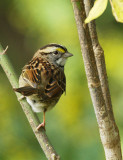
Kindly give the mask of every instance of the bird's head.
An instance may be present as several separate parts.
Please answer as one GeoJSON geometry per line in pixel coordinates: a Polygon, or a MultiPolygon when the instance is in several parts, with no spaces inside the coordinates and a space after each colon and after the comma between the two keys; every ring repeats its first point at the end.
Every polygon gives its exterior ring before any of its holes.
{"type": "Polygon", "coordinates": [[[53,44],[49,44],[41,48],[35,53],[34,57],[38,56],[42,56],[40,57],[47,59],[49,62],[59,66],[60,67],[64,67],[64,66],[66,62],[67,58],[73,56],[73,54],[69,53],[66,48],[67,47],[65,47],[61,45],[52,43],[53,44]]]}

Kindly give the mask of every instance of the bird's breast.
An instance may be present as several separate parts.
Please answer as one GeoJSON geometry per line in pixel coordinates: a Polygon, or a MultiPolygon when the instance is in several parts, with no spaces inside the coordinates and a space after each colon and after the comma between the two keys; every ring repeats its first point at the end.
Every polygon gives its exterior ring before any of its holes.
{"type": "Polygon", "coordinates": [[[44,102],[40,99],[37,97],[31,96],[27,96],[29,97],[26,97],[27,102],[29,103],[32,108],[33,111],[36,112],[44,112],[46,109],[46,111],[49,110],[54,107],[57,102],[57,101],[54,100],[50,101],[44,102]]]}

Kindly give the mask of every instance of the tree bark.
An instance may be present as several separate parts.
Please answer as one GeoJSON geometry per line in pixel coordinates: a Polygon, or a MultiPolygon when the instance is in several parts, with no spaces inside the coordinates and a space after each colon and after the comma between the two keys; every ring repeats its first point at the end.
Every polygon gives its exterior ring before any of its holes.
{"type": "MultiPolygon", "coordinates": [[[[23,100],[19,100],[20,103],[25,114],[32,129],[38,141],[46,156],[48,160],[60,160],[60,156],[58,155],[49,141],[49,140],[44,129],[42,128],[38,131],[36,130],[37,126],[41,123],[40,122],[37,116],[32,110],[28,103],[27,103],[25,99],[21,99],[23,100]]],[[[9,80],[9,81],[11,84],[13,88],[17,88],[18,86],[18,80],[13,68],[13,67],[10,62],[7,56],[6,54],[5,56],[5,52],[2,48],[2,46],[0,46],[0,64],[2,67],[9,80]]],[[[15,95],[16,93],[18,100],[21,96],[21,94],[20,94],[16,92],[15,95]]]]}
{"type": "MultiPolygon", "coordinates": [[[[111,98],[109,88],[107,75],[106,70],[106,66],[105,61],[104,52],[98,40],[98,36],[97,35],[95,21],[91,21],[88,25],[89,26],[89,30],[90,34],[93,47],[94,55],[95,55],[96,63],[98,71],[101,84],[103,95],[105,101],[106,107],[110,116],[111,119],[114,120],[114,114],[113,114],[111,98]]],[[[93,0],[92,1],[88,0],[84,0],[86,14],[86,18],[87,17],[91,8],[93,4],[93,0]]]]}
{"type": "Polygon", "coordinates": [[[98,41],[96,32],[95,25],[94,23],[89,24],[89,28],[88,25],[84,23],[86,16],[86,12],[88,15],[88,13],[90,9],[89,3],[90,5],[91,0],[88,0],[84,6],[84,1],[82,0],[71,0],[73,7],[79,37],[82,54],[88,83],[88,85],[91,97],[95,112],[99,128],[100,135],[102,143],[104,148],[106,159],[107,160],[121,160],[122,158],[121,151],[120,138],[118,129],[115,122],[113,113],[112,108],[111,101],[108,84],[107,76],[104,57],[103,51],[98,41]]]}

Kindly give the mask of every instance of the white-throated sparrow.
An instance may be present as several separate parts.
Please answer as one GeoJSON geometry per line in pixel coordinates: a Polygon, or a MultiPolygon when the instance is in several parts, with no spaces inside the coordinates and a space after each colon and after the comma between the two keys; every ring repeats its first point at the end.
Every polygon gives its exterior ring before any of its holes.
{"type": "Polygon", "coordinates": [[[45,112],[53,107],[58,101],[61,95],[65,92],[66,84],[66,80],[64,72],[64,66],[67,59],[69,57],[74,56],[70,53],[69,53],[65,47],[61,45],[57,44],[49,44],[39,49],[34,55],[31,61],[26,65],[24,67],[20,76],[19,81],[19,88],[14,88],[15,91],[21,93],[25,98],[26,96],[27,101],[31,106],[33,111],[36,112],[43,112],[44,114],[43,123],[42,123],[36,128],[38,129],[41,127],[45,127],[45,112]]]}

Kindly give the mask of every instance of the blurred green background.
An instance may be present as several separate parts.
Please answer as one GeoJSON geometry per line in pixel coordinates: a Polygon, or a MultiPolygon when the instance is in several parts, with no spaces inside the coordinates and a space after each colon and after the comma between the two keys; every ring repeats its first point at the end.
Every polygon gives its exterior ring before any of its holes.
{"type": "MultiPolygon", "coordinates": [[[[29,0],[20,1],[16,0],[0,0],[0,41],[4,48],[8,45],[9,47],[7,53],[19,77],[22,68],[32,57],[35,51],[44,45],[50,43],[58,43],[67,47],[70,52],[74,54],[74,57],[70,58],[66,64],[65,71],[67,78],[67,91],[66,95],[63,95],[56,107],[46,114],[46,128],[48,137],[56,150],[60,155],[62,160],[104,160],[104,154],[100,139],[96,120],[88,89],[80,48],[73,11],[70,0],[51,0],[53,1],[37,0],[33,1],[29,0]]],[[[1,67],[0,68],[0,160],[47,160],[38,143],[19,104],[10,84],[1,67]]],[[[100,42],[105,52],[106,62],[109,82],[113,105],[114,112],[117,124],[119,128],[121,137],[121,144],[123,140],[123,70],[122,72],[123,64],[123,24],[117,23],[113,17],[109,4],[108,7],[104,14],[96,21],[98,34],[100,42]]],[[[42,121],[42,115],[40,112],[39,116],[42,121]]]]}

